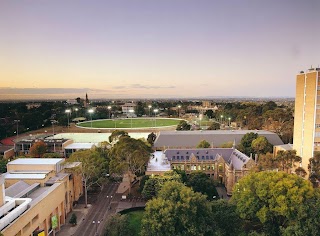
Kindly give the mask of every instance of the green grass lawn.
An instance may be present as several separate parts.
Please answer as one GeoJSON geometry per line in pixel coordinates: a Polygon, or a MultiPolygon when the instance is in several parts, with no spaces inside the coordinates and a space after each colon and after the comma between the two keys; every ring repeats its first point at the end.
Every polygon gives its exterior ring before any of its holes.
{"type": "Polygon", "coordinates": [[[141,228],[141,222],[144,212],[143,210],[137,210],[139,211],[135,211],[127,213],[129,220],[129,228],[130,228],[132,233],[131,236],[139,236],[139,235],[141,228]]]}
{"type": "Polygon", "coordinates": [[[89,127],[96,128],[150,128],[155,127],[172,126],[176,126],[181,121],[177,119],[167,119],[159,118],[155,119],[149,118],[150,119],[136,118],[127,118],[126,119],[122,119],[100,120],[93,120],[91,125],[91,121],[83,122],[84,123],[79,123],[78,126],[85,127],[89,127]]]}

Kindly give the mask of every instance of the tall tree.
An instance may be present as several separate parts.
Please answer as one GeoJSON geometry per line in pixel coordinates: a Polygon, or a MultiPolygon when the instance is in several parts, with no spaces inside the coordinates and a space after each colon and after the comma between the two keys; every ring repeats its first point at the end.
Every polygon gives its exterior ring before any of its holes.
{"type": "Polygon", "coordinates": [[[100,185],[104,179],[105,174],[107,169],[107,163],[106,159],[101,156],[100,153],[94,150],[86,150],[82,151],[78,151],[73,153],[67,161],[68,162],[81,162],[81,166],[78,166],[71,168],[71,172],[72,171],[78,174],[81,174],[83,182],[85,195],[85,207],[87,207],[87,191],[91,186],[95,184],[99,184],[100,185]]]}
{"type": "Polygon", "coordinates": [[[297,165],[297,164],[301,162],[301,157],[296,155],[296,150],[289,150],[285,151],[281,150],[277,152],[276,159],[278,163],[279,168],[283,171],[286,171],[287,173],[291,173],[293,170],[297,165]]]}
{"type": "Polygon", "coordinates": [[[244,221],[240,218],[238,213],[236,211],[236,206],[233,204],[225,200],[220,200],[216,201],[213,201],[211,204],[212,209],[211,214],[211,222],[212,234],[209,235],[220,236],[233,236],[244,235],[243,232],[244,221]]]}
{"type": "Polygon", "coordinates": [[[195,236],[202,236],[209,232],[210,228],[209,226],[210,222],[210,207],[204,195],[194,192],[183,184],[175,181],[171,181],[166,183],[160,191],[157,198],[154,198],[147,202],[144,216],[142,222],[141,236],[162,236],[173,235],[180,236],[184,235],[195,236]]]}
{"type": "Polygon", "coordinates": [[[131,174],[132,173],[136,175],[140,175],[144,173],[151,154],[152,150],[146,143],[141,140],[134,139],[128,136],[122,136],[116,144],[111,148],[110,153],[110,173],[116,173],[121,174],[128,173],[131,180],[132,177],[131,174]]]}
{"type": "Polygon", "coordinates": [[[113,143],[117,142],[120,138],[120,137],[125,136],[130,136],[127,134],[129,133],[123,130],[114,130],[109,137],[109,143],[113,143]]]}
{"type": "Polygon", "coordinates": [[[148,135],[147,140],[147,141],[152,147],[156,139],[156,134],[152,132],[148,135]]]}
{"type": "Polygon", "coordinates": [[[113,215],[107,220],[105,228],[105,236],[124,236],[131,235],[130,229],[129,226],[128,216],[126,215],[116,214],[114,215],[113,215]]]}
{"type": "Polygon", "coordinates": [[[315,152],[314,155],[314,157],[309,159],[308,172],[309,170],[310,176],[309,174],[309,179],[315,187],[317,187],[319,186],[320,178],[320,152],[315,152]]]}
{"type": "Polygon", "coordinates": [[[206,195],[209,200],[215,199],[219,198],[219,196],[214,185],[214,184],[213,180],[208,177],[205,173],[200,171],[195,171],[197,172],[192,172],[188,177],[187,183],[186,184],[193,189],[193,191],[202,193],[202,194],[206,195]]]}
{"type": "Polygon", "coordinates": [[[242,178],[235,187],[232,198],[232,202],[236,204],[239,213],[241,218],[251,221],[251,224],[260,225],[261,229],[271,235],[280,235],[280,230],[287,227],[297,220],[296,216],[300,210],[301,206],[314,196],[314,190],[310,183],[296,175],[288,174],[284,172],[259,172],[257,173],[253,173],[242,178]]]}
{"type": "Polygon", "coordinates": [[[144,187],[142,191],[142,196],[146,199],[151,199],[156,196],[166,182],[175,180],[173,181],[181,182],[181,177],[177,172],[173,171],[168,171],[170,172],[165,172],[164,174],[159,176],[160,175],[151,176],[145,183],[144,187]]]}
{"type": "Polygon", "coordinates": [[[266,154],[267,152],[271,153],[273,150],[273,145],[263,136],[258,136],[257,138],[252,141],[251,146],[253,150],[256,154],[266,154]]]}
{"type": "Polygon", "coordinates": [[[35,142],[30,148],[29,152],[32,157],[36,157],[40,158],[46,153],[47,149],[47,145],[41,140],[42,141],[35,142]]]}
{"type": "Polygon", "coordinates": [[[245,154],[249,156],[254,153],[254,151],[252,147],[252,141],[258,137],[258,134],[256,133],[251,132],[246,134],[242,137],[242,138],[238,146],[238,150],[245,154]]]}

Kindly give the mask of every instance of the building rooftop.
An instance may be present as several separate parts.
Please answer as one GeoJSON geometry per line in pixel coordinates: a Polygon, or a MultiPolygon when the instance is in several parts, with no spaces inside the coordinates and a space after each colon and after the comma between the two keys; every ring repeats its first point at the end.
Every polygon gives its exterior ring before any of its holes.
{"type": "Polygon", "coordinates": [[[230,142],[234,142],[238,145],[244,135],[251,132],[256,133],[267,138],[269,142],[273,145],[282,145],[283,143],[277,134],[269,131],[259,130],[207,130],[205,131],[161,131],[155,141],[154,146],[156,148],[162,148],[175,147],[173,148],[181,147],[194,148],[198,145],[201,140],[205,140],[215,147],[218,147],[225,143],[230,142]]]}
{"type": "Polygon", "coordinates": [[[64,159],[62,158],[20,158],[15,160],[14,160],[8,163],[8,164],[13,165],[54,165],[64,161],[64,159]]]}
{"type": "Polygon", "coordinates": [[[97,147],[97,144],[91,143],[73,143],[64,147],[66,148],[64,149],[77,149],[75,150],[84,149],[90,149],[94,147],[96,145],[97,147]]]}
{"type": "MultiPolygon", "coordinates": [[[[56,135],[55,134],[54,138],[59,138],[70,139],[74,141],[74,143],[98,143],[106,141],[109,141],[109,135],[110,137],[111,133],[61,133],[56,135]]],[[[151,132],[142,132],[140,133],[129,133],[129,136],[136,139],[143,138],[147,139],[147,138],[150,133],[151,132]]],[[[47,138],[50,139],[50,137],[47,138]]]]}
{"type": "Polygon", "coordinates": [[[35,173],[29,174],[25,174],[21,173],[23,174],[13,173],[5,173],[4,176],[5,174],[5,179],[21,179],[19,180],[26,179],[45,179],[46,175],[46,174],[35,173]]]}

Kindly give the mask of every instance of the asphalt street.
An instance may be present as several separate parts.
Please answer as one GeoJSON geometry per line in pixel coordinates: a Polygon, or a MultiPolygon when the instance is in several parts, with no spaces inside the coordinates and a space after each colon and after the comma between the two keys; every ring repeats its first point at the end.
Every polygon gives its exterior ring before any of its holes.
{"type": "Polygon", "coordinates": [[[82,222],[78,222],[80,225],[77,230],[74,234],[74,236],[88,236],[103,235],[104,228],[105,222],[109,215],[115,213],[117,206],[121,196],[115,194],[117,189],[119,185],[118,183],[113,183],[113,182],[104,185],[102,190],[98,197],[96,202],[92,204],[92,206],[89,212],[83,220],[82,222]]]}

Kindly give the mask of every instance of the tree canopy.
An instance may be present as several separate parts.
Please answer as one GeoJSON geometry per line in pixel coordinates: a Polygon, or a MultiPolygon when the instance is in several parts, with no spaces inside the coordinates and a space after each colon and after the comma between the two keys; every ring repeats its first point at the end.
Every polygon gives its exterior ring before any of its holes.
{"type": "Polygon", "coordinates": [[[185,120],[181,120],[177,126],[176,130],[190,130],[191,129],[191,125],[186,122],[185,120]]]}
{"type": "Polygon", "coordinates": [[[83,151],[78,151],[73,153],[70,157],[67,162],[81,162],[81,166],[74,167],[70,170],[80,174],[81,174],[84,185],[85,191],[85,203],[87,206],[87,189],[91,186],[95,184],[101,184],[104,178],[106,171],[107,167],[107,163],[106,159],[101,156],[100,153],[94,150],[85,150],[83,151]]]}
{"type": "Polygon", "coordinates": [[[187,178],[187,180],[186,184],[193,189],[193,191],[202,193],[202,194],[206,195],[209,200],[220,198],[215,188],[213,180],[208,177],[204,172],[198,171],[194,171],[196,172],[192,172],[187,178]]]}
{"type": "Polygon", "coordinates": [[[110,172],[115,173],[122,174],[128,171],[137,175],[144,173],[145,169],[150,157],[152,150],[146,143],[141,140],[138,140],[125,135],[120,137],[118,142],[114,144],[115,145],[111,148],[110,155],[110,172]]]}
{"type": "Polygon", "coordinates": [[[301,209],[314,195],[314,189],[309,182],[296,175],[290,174],[283,172],[258,172],[246,176],[239,180],[233,191],[232,202],[236,204],[240,217],[251,222],[254,225],[260,225],[260,229],[271,235],[280,235],[281,229],[286,228],[299,220],[297,216],[301,209]]]}
{"type": "Polygon", "coordinates": [[[198,236],[205,235],[209,231],[210,219],[210,207],[205,196],[199,193],[196,193],[188,187],[184,186],[184,184],[174,181],[166,182],[157,197],[147,202],[144,216],[142,222],[141,236],[166,236],[170,235],[183,236],[181,235],[198,236]]]}
{"type": "Polygon", "coordinates": [[[238,148],[238,150],[247,155],[250,156],[250,154],[254,153],[254,151],[252,147],[252,141],[256,139],[258,136],[258,134],[256,133],[251,132],[246,134],[242,137],[242,138],[237,148],[238,148]]]}
{"type": "Polygon", "coordinates": [[[197,146],[197,148],[210,148],[210,146],[211,146],[209,142],[205,140],[201,140],[197,146]]]}
{"type": "Polygon", "coordinates": [[[47,149],[47,145],[42,141],[37,141],[39,142],[35,142],[31,147],[29,151],[29,152],[32,157],[38,157],[40,158],[46,153],[47,149]]]}

